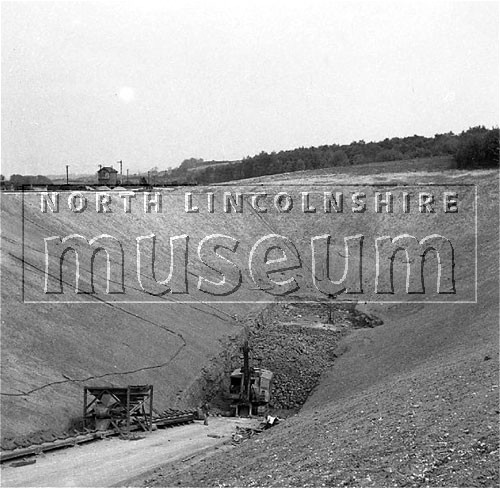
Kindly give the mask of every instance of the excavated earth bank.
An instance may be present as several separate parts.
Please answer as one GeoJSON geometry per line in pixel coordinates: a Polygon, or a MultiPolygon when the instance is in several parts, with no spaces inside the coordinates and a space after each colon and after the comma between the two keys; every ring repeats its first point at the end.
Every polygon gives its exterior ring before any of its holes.
{"type": "MultiPolygon", "coordinates": [[[[270,429],[234,447],[187,468],[180,466],[162,468],[144,482],[143,486],[323,486],[493,487],[499,484],[499,367],[498,196],[498,171],[452,171],[414,175],[418,180],[436,184],[476,184],[476,225],[464,225],[452,235],[444,222],[442,229],[467,246],[467,252],[459,259],[469,270],[461,284],[462,291],[473,292],[472,298],[460,303],[430,303],[409,299],[404,303],[366,305],[362,309],[383,319],[383,325],[372,329],[355,330],[340,341],[342,352],[298,413],[270,429]],[[474,239],[479,247],[475,254],[474,239]]],[[[413,174],[392,175],[393,180],[407,184],[413,180],[413,174]]],[[[304,173],[303,180],[309,182],[322,177],[304,173]]],[[[373,181],[372,176],[358,178],[358,182],[373,181]]]]}
{"type": "Polygon", "coordinates": [[[382,324],[382,320],[358,311],[355,303],[338,305],[319,302],[315,304],[283,301],[268,306],[262,311],[248,315],[244,322],[246,330],[237,336],[223,340],[220,354],[212,359],[210,366],[203,369],[201,378],[192,388],[190,393],[194,397],[204,396],[218,411],[225,412],[228,406],[229,372],[242,365],[242,354],[240,349],[244,338],[248,336],[250,348],[250,365],[271,370],[274,374],[270,406],[273,412],[282,415],[297,411],[305,402],[325,372],[329,370],[341,351],[338,346],[341,339],[354,329],[375,327],[382,324]]]}
{"type": "MultiPolygon", "coordinates": [[[[462,202],[468,209],[460,221],[439,211],[430,216],[384,214],[378,220],[369,212],[345,219],[329,227],[332,215],[297,213],[290,217],[268,222],[299,245],[330,228],[345,236],[361,232],[368,236],[409,232],[421,237],[434,228],[457,243],[456,263],[457,295],[441,303],[432,303],[432,296],[404,295],[404,303],[363,306],[363,310],[384,320],[381,327],[358,329],[340,338],[341,355],[331,364],[332,344],[339,332],[327,331],[332,341],[315,342],[300,322],[302,311],[284,308],[282,317],[261,323],[268,335],[300,337],[306,342],[309,355],[320,349],[325,364],[317,367],[305,362],[301,365],[313,375],[332,365],[297,415],[229,452],[178,476],[171,473],[150,482],[162,486],[252,485],[459,486],[497,486],[498,478],[498,174],[494,171],[453,171],[441,173],[407,173],[356,177],[356,185],[390,184],[407,191],[410,184],[473,188],[462,202]]],[[[108,230],[128,246],[125,261],[128,280],[135,272],[135,236],[156,232],[160,243],[186,231],[186,214],[176,208],[159,217],[151,214],[106,214],[101,221],[93,213],[41,215],[39,200],[24,205],[20,195],[2,196],[2,435],[25,435],[56,426],[64,428],[81,413],[82,387],[86,382],[122,385],[153,383],[159,408],[180,407],[200,400],[202,394],[215,398],[220,382],[212,378],[211,359],[220,352],[222,338],[233,336],[234,358],[238,366],[237,346],[245,323],[240,319],[255,310],[256,291],[244,283],[241,290],[247,303],[217,305],[199,302],[182,305],[167,296],[159,303],[134,303],[134,299],[143,298],[136,279],[127,303],[94,301],[86,304],[81,295],[74,295],[75,302],[70,307],[61,300],[34,303],[43,289],[44,237],[74,232],[94,236],[108,230]],[[204,379],[198,378],[203,367],[207,372],[204,379]]],[[[266,366],[282,371],[275,406],[295,409],[296,398],[305,398],[309,384],[287,376],[294,366],[283,364],[284,358],[301,358],[297,344],[274,355],[272,341],[261,339],[255,326],[254,355],[266,366]]],[[[257,237],[270,230],[258,215],[248,214],[240,220],[202,214],[193,217],[191,238],[194,243],[217,228],[236,236],[247,230],[257,237]]],[[[352,183],[351,175],[311,175],[293,175],[301,191],[305,185],[352,183]]],[[[374,257],[371,243],[364,260],[365,282],[373,287],[374,257]]],[[[407,271],[402,259],[398,259],[395,281],[400,289],[407,271]]],[[[195,259],[190,270],[190,279],[204,271],[195,259]]],[[[158,250],[162,263],[169,263],[168,245],[158,250]]],[[[184,204],[184,191],[172,191],[180,209],[184,204]]],[[[251,243],[243,242],[241,260],[247,259],[251,243]]],[[[431,266],[427,278],[436,283],[436,266],[431,266]]],[[[304,281],[310,284],[310,270],[304,269],[304,281]]],[[[325,322],[324,317],[311,317],[310,323],[325,322]]],[[[335,250],[341,254],[344,249],[339,238],[335,250]]],[[[69,266],[64,271],[67,278],[75,271],[69,266]]]]}

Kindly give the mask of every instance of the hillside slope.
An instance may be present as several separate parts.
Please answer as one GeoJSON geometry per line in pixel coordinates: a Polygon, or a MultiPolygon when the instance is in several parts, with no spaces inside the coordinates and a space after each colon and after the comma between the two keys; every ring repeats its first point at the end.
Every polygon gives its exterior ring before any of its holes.
{"type": "MultiPolygon", "coordinates": [[[[39,195],[4,194],[2,200],[2,436],[19,435],[43,429],[64,429],[81,413],[83,384],[108,384],[119,385],[149,383],[155,384],[155,404],[159,410],[195,402],[201,397],[190,390],[211,358],[220,353],[220,338],[241,332],[242,317],[266,305],[252,301],[263,299],[245,269],[250,249],[257,238],[265,232],[281,233],[293,240],[304,255],[303,268],[296,276],[305,292],[311,292],[311,262],[307,252],[311,235],[332,231],[331,214],[305,214],[299,211],[292,214],[227,214],[220,211],[187,215],[184,210],[185,188],[164,193],[163,213],[144,213],[139,200],[131,213],[124,213],[120,198],[110,214],[96,214],[91,207],[81,213],[72,213],[63,205],[68,195],[62,195],[60,213],[41,213],[39,195]],[[43,293],[45,260],[44,239],[50,236],[79,233],[89,238],[104,233],[113,234],[124,246],[125,296],[67,294],[74,282],[75,262],[65,259],[63,270],[65,294],[47,296],[43,293]],[[188,276],[190,288],[189,303],[175,303],[182,299],[175,295],[149,296],[140,289],[136,277],[136,236],[157,235],[157,277],[168,275],[169,250],[166,244],[172,235],[189,234],[188,276]],[[244,303],[233,303],[233,296],[221,297],[222,303],[211,302],[196,288],[197,274],[211,275],[196,257],[196,244],[215,231],[238,237],[241,242],[233,260],[244,270],[242,283],[234,297],[244,303]]],[[[464,172],[363,175],[356,178],[356,184],[467,183],[478,183],[480,187],[481,298],[490,297],[487,305],[428,304],[370,306],[376,315],[382,315],[387,324],[378,331],[359,332],[352,336],[349,353],[338,362],[345,377],[335,375],[324,399],[319,391],[310,401],[312,406],[343,395],[348,396],[382,378],[399,374],[424,360],[449,349],[448,338],[463,337],[464,343],[480,336],[491,341],[490,328],[481,326],[480,318],[489,324],[497,316],[495,260],[496,236],[491,227],[497,215],[495,204],[498,188],[491,172],[464,172]],[[366,355],[361,370],[356,358],[366,355]],[[443,322],[436,336],[436,320],[443,322]],[[399,328],[390,327],[395,320],[399,328]]],[[[368,213],[352,219],[350,214],[335,222],[339,236],[362,232],[369,236],[384,232],[425,232],[427,220],[459,236],[465,243],[458,256],[457,275],[462,279],[473,268],[474,226],[452,227],[446,215],[437,213],[431,218],[402,219],[400,214],[375,219],[368,213]]],[[[298,191],[311,185],[352,184],[352,175],[302,175],[294,182],[298,191]]],[[[107,273],[103,256],[96,258],[96,290],[101,293],[107,273]]],[[[367,249],[365,282],[373,284],[373,249],[367,249]]],[[[83,282],[90,283],[90,269],[82,263],[80,274],[83,282]]],[[[206,189],[199,188],[196,202],[202,208],[206,189]]],[[[274,177],[275,192],[288,187],[274,177]]],[[[339,240],[333,248],[342,253],[344,244],[339,240]]],[[[470,298],[472,288],[459,291],[470,298]]],[[[402,266],[395,272],[399,276],[406,269],[402,266]]],[[[255,184],[254,191],[261,191],[261,184],[255,184]]]]}
{"type": "MultiPolygon", "coordinates": [[[[135,277],[135,237],[156,231],[159,239],[173,229],[163,225],[165,220],[142,215],[114,214],[99,216],[93,213],[72,214],[62,209],[59,214],[41,214],[38,195],[26,195],[24,207],[21,194],[4,194],[2,201],[2,436],[21,435],[44,429],[65,430],[71,421],[81,415],[84,385],[102,385],[153,384],[155,388],[155,404],[158,410],[185,405],[184,396],[204,365],[218,351],[220,338],[242,330],[235,316],[236,309],[230,305],[223,307],[200,302],[200,297],[194,296],[190,304],[177,304],[174,296],[153,297],[142,292],[135,277]],[[125,250],[125,295],[107,295],[101,292],[105,286],[106,264],[102,257],[97,257],[94,265],[97,293],[93,295],[74,294],[71,289],[75,284],[75,260],[64,260],[64,295],[44,295],[44,239],[50,236],[76,233],[90,238],[104,233],[111,234],[122,242],[125,250]]],[[[163,273],[169,258],[166,248],[159,248],[156,255],[158,276],[163,273]]],[[[90,269],[82,260],[79,276],[84,285],[90,282],[90,269]]],[[[250,307],[244,304],[236,310],[243,316],[250,307]]],[[[177,217],[177,226],[182,226],[182,214],[177,217]]]]}
{"type": "MultiPolygon", "coordinates": [[[[437,182],[461,181],[478,185],[478,303],[452,304],[413,303],[384,305],[371,304],[361,307],[382,317],[385,324],[374,329],[356,331],[344,340],[337,352],[341,355],[313,393],[300,413],[223,455],[214,456],[191,471],[167,469],[158,472],[148,486],[480,486],[497,486],[499,453],[498,434],[498,343],[499,294],[498,273],[498,173],[492,172],[454,172],[431,176],[437,182]]],[[[474,289],[474,252],[466,257],[471,270],[469,286],[474,289]]]]}

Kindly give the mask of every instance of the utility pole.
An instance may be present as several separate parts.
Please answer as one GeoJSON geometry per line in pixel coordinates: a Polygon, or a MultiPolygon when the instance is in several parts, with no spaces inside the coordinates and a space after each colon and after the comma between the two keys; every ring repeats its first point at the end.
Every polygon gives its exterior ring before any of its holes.
{"type": "Polygon", "coordinates": [[[243,357],[243,388],[244,400],[248,402],[250,399],[250,376],[249,353],[249,346],[248,339],[245,339],[244,343],[242,347],[243,357]]]}
{"type": "Polygon", "coordinates": [[[69,165],[66,165],[66,184],[69,185],[69,165]]]}
{"type": "Polygon", "coordinates": [[[120,185],[123,181],[123,177],[122,166],[122,160],[118,161],[118,162],[120,166],[120,185]]]}
{"type": "MultiPolygon", "coordinates": [[[[328,324],[334,324],[334,314],[333,305],[331,301],[329,302],[328,313],[328,324]]],[[[338,296],[346,291],[346,288],[344,288],[333,294],[329,294],[328,297],[330,300],[334,300],[338,296]]]]}

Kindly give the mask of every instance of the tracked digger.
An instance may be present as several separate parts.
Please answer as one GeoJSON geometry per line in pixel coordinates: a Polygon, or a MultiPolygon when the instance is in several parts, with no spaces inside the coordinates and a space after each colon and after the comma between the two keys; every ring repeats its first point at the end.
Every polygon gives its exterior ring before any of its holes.
{"type": "Polygon", "coordinates": [[[249,356],[250,348],[247,334],[241,349],[243,357],[243,366],[234,370],[231,374],[230,379],[229,397],[231,401],[231,408],[236,416],[244,417],[257,415],[262,416],[268,414],[273,376],[272,372],[263,368],[251,366],[249,356]]]}

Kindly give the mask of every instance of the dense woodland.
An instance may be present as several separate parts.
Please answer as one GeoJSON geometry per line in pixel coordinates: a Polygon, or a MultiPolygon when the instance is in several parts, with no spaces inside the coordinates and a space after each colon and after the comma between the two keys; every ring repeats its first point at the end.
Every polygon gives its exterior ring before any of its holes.
{"type": "MultiPolygon", "coordinates": [[[[406,160],[450,155],[454,156],[459,169],[499,166],[499,128],[488,129],[483,126],[477,126],[457,134],[450,133],[437,134],[433,137],[425,137],[416,135],[402,138],[397,137],[377,142],[366,142],[362,140],[346,145],[333,144],[307,148],[303,147],[271,153],[262,152],[254,156],[249,156],[240,161],[208,161],[193,158],[183,161],[180,166],[171,170],[159,171],[155,167],[137,183],[149,184],[208,184],[289,172],[365,164],[376,162],[406,160]]],[[[26,176],[14,174],[7,183],[2,175],[2,187],[20,188],[24,185],[42,185],[52,183],[45,176],[26,176]]]]}
{"type": "Polygon", "coordinates": [[[254,156],[245,158],[241,161],[232,162],[218,161],[209,162],[193,159],[184,161],[181,166],[173,170],[170,175],[175,180],[186,180],[203,184],[220,182],[297,171],[310,170],[385,161],[407,160],[426,157],[453,155],[459,168],[467,168],[487,166],[493,167],[498,166],[499,136],[498,128],[488,129],[483,126],[476,126],[458,135],[452,133],[438,134],[431,138],[415,135],[410,137],[385,139],[378,142],[366,142],[362,140],[346,145],[327,145],[268,153],[264,152],[254,156]]]}

